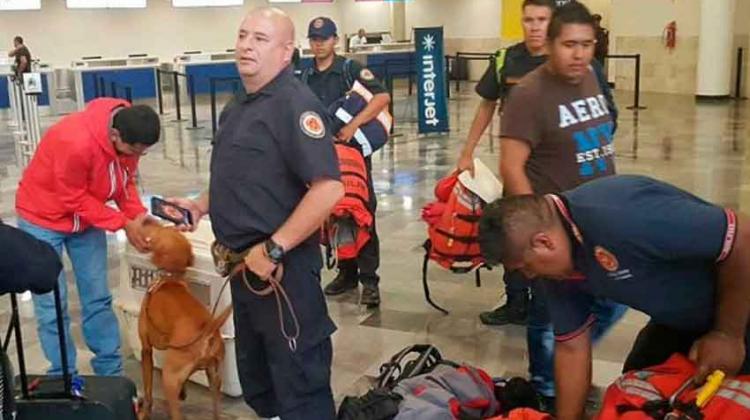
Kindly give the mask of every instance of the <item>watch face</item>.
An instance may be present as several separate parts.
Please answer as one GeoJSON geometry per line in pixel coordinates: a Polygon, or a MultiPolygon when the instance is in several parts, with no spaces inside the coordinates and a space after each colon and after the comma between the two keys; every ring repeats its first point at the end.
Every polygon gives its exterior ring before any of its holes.
{"type": "Polygon", "coordinates": [[[270,253],[273,259],[279,259],[282,257],[282,253],[280,249],[276,248],[273,248],[270,253]]]}
{"type": "Polygon", "coordinates": [[[280,261],[283,257],[284,252],[282,248],[273,242],[268,240],[266,243],[266,251],[268,255],[272,260],[276,261],[280,261]]]}

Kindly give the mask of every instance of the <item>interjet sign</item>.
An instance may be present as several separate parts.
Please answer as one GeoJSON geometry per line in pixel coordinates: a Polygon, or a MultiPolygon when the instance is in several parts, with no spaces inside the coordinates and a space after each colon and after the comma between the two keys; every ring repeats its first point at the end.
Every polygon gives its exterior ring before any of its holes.
{"type": "Polygon", "coordinates": [[[418,83],[419,133],[447,132],[449,128],[447,105],[445,73],[443,46],[443,27],[434,27],[432,28],[415,28],[416,54],[415,60],[417,65],[418,83]]]}

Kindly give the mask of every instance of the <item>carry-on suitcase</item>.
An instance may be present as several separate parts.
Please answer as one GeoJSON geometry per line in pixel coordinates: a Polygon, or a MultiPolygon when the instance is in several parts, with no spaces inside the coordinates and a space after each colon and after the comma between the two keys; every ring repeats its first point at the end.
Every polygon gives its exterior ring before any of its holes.
{"type": "Polygon", "coordinates": [[[72,376],[69,371],[63,326],[63,321],[59,289],[57,284],[53,291],[56,309],[58,333],[60,343],[63,377],[47,376],[27,376],[18,309],[15,295],[11,295],[12,313],[10,326],[5,338],[4,348],[7,348],[12,330],[15,334],[19,366],[19,374],[16,378],[15,402],[18,420],[32,419],[79,420],[136,420],[138,404],[136,388],[132,381],[124,377],[82,376],[84,387],[81,392],[74,392],[72,384],[72,376]]]}

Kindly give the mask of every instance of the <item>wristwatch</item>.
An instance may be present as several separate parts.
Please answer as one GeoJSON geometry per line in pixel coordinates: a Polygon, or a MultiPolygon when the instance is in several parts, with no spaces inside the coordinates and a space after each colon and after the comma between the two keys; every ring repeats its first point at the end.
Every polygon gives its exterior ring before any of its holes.
{"type": "Polygon", "coordinates": [[[271,239],[270,238],[264,242],[264,246],[266,255],[274,264],[280,264],[285,254],[283,247],[282,247],[271,239]]]}

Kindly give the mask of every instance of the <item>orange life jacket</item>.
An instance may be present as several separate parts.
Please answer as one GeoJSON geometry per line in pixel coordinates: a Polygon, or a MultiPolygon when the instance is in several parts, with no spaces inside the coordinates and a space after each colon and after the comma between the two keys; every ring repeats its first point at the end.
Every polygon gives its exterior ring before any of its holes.
{"type": "Polygon", "coordinates": [[[533,409],[529,408],[519,408],[512,410],[505,416],[500,416],[491,418],[486,420],[552,420],[553,418],[551,415],[537,411],[533,409]]]}
{"type": "Polygon", "coordinates": [[[468,271],[481,265],[484,261],[481,255],[478,241],[479,221],[484,203],[480,198],[458,182],[457,172],[438,182],[435,191],[439,202],[428,204],[423,210],[423,218],[428,224],[429,246],[427,250],[430,259],[436,262],[444,268],[456,271],[468,271]]]}
{"type": "Polygon", "coordinates": [[[601,410],[595,419],[600,420],[644,420],[663,419],[667,414],[674,413],[676,419],[687,420],[750,419],[750,376],[741,376],[734,378],[726,378],[714,396],[699,410],[694,404],[700,388],[691,387],[679,395],[674,405],[670,406],[669,399],[684,384],[696,374],[696,366],[682,355],[676,354],[663,364],[643,370],[628,372],[616,380],[607,390],[601,410]]]}
{"type": "Polygon", "coordinates": [[[369,209],[370,199],[368,187],[368,173],[364,159],[360,151],[353,147],[338,142],[335,146],[339,161],[342,182],[345,189],[345,195],[335,206],[329,218],[324,227],[324,242],[334,249],[338,260],[355,259],[362,248],[371,238],[370,230],[373,223],[373,216],[369,209]]]}

